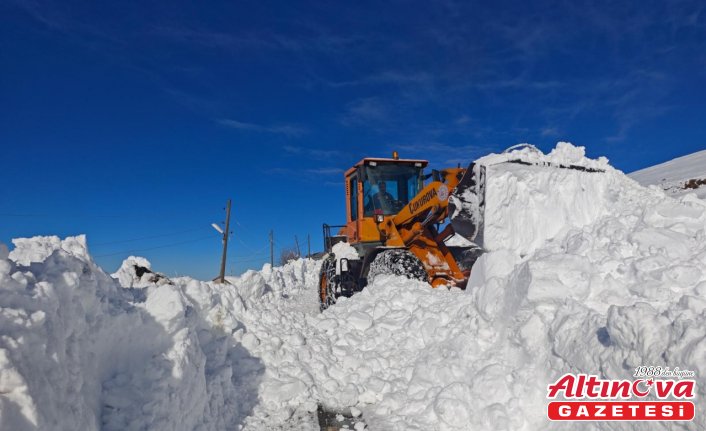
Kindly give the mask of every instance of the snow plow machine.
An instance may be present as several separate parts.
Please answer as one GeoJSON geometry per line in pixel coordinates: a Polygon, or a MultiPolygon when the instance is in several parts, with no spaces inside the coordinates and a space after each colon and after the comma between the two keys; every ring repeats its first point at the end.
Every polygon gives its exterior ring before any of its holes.
{"type": "Polygon", "coordinates": [[[395,151],[392,158],[364,158],[345,173],[346,207],[346,225],[323,225],[325,255],[320,272],[319,295],[322,310],[334,304],[340,296],[349,297],[360,291],[377,276],[384,274],[400,275],[429,282],[433,287],[450,286],[465,288],[473,264],[482,251],[473,242],[482,221],[478,211],[470,211],[466,208],[481,208],[476,196],[483,196],[478,191],[483,182],[477,180],[483,173],[474,171],[474,164],[466,168],[450,168],[423,174],[428,164],[426,160],[400,159],[395,151]],[[357,251],[355,259],[344,252],[336,256],[335,247],[339,242],[346,242],[357,251]],[[340,229],[333,235],[332,229],[340,229]]]}
{"type": "Polygon", "coordinates": [[[323,225],[325,256],[320,270],[319,289],[320,305],[322,310],[335,303],[339,297],[350,297],[382,274],[399,275],[428,282],[432,287],[453,286],[465,289],[473,265],[483,251],[483,247],[488,241],[483,238],[486,200],[486,173],[489,168],[508,163],[580,171],[587,173],[606,172],[600,168],[577,165],[567,160],[560,162],[548,161],[536,147],[528,144],[519,144],[507,149],[501,154],[490,155],[474,161],[466,168],[459,167],[433,171],[425,175],[426,160],[400,159],[395,151],[392,158],[364,158],[345,172],[346,208],[346,224],[337,226],[323,225]],[[340,229],[333,235],[332,229],[340,229]]]}

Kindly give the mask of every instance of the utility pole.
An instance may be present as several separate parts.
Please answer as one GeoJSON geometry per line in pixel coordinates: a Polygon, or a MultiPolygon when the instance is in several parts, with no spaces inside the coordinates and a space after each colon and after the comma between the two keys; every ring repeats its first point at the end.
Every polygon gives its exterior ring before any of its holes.
{"type": "Polygon", "coordinates": [[[307,234],[307,258],[309,258],[311,257],[310,244],[310,234],[307,234]]]}
{"type": "Polygon", "coordinates": [[[297,256],[298,258],[301,257],[301,254],[298,239],[296,235],[295,236],[295,241],[297,253],[297,256]]]}
{"type": "Polygon", "coordinates": [[[223,233],[223,250],[221,263],[219,277],[220,283],[225,283],[225,275],[226,261],[227,249],[228,237],[230,232],[229,227],[231,208],[231,201],[230,198],[227,202],[226,211],[226,218],[225,229],[223,233]]]}
{"type": "Polygon", "coordinates": [[[274,267],[274,242],[273,231],[271,230],[269,235],[270,247],[270,256],[271,266],[274,267]]]}

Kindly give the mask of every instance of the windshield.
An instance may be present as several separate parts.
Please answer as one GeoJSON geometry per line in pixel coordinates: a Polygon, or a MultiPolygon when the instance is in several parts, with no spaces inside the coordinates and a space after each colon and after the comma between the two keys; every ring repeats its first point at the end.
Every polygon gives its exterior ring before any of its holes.
{"type": "Polygon", "coordinates": [[[364,197],[363,201],[364,207],[364,216],[373,216],[377,210],[386,216],[398,213],[413,197],[417,195],[423,186],[422,168],[411,165],[391,164],[381,164],[377,166],[365,166],[366,173],[363,188],[364,197]]]}

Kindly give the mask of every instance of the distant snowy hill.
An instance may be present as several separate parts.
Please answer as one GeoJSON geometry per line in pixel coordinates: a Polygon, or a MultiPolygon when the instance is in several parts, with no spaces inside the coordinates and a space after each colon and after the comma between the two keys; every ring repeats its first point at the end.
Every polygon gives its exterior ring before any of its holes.
{"type": "Polygon", "coordinates": [[[645,186],[652,185],[659,185],[670,194],[675,195],[679,195],[694,191],[701,198],[706,198],[706,149],[689,155],[684,156],[647,168],[631,173],[628,176],[645,186]]]}

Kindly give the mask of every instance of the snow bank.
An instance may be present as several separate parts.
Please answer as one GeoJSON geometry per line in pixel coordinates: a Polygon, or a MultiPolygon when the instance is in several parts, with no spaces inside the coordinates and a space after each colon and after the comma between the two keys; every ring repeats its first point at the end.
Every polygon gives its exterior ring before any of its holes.
{"type": "Polygon", "coordinates": [[[645,186],[653,185],[663,190],[668,194],[677,196],[689,193],[694,193],[702,199],[706,199],[706,149],[695,153],[684,156],[650,167],[630,173],[630,177],[645,186]]]}
{"type": "Polygon", "coordinates": [[[318,402],[331,408],[358,409],[371,430],[517,430],[568,429],[546,420],[546,386],[568,371],[598,374],[606,378],[630,379],[633,367],[653,364],[697,372],[696,420],[692,423],[586,423],[582,430],[706,429],[706,267],[706,203],[692,195],[673,200],[657,189],[645,189],[601,161],[585,160],[582,150],[561,143],[550,162],[602,167],[604,174],[505,163],[492,165],[487,197],[496,217],[486,223],[486,252],[475,265],[466,291],[431,289],[426,283],[388,276],[379,277],[362,292],[319,314],[317,292],[319,261],[301,260],[229,278],[231,286],[180,278],[161,283],[144,279],[131,268],[150,266],[137,258],[125,263],[112,279],[92,262],[80,238],[22,240],[10,254],[0,246],[0,429],[33,429],[232,429],[255,430],[316,429],[313,412],[318,402]]]}
{"type": "Polygon", "coordinates": [[[263,372],[263,364],[231,336],[243,324],[232,316],[244,311],[251,301],[260,300],[267,290],[281,290],[283,285],[296,286],[297,275],[293,269],[283,275],[277,270],[245,275],[246,285],[223,286],[187,279],[178,280],[179,284],[164,283],[163,277],[150,283],[144,276],[133,278],[136,267],[150,268],[146,259],[130,257],[115,275],[133,287],[136,280],[142,283],[142,289],[123,288],[93,263],[85,248],[85,238],[37,237],[13,241],[17,248],[0,256],[0,429],[17,430],[42,429],[117,430],[130,429],[171,430],[176,429],[211,430],[234,429],[250,415],[257,400],[257,384],[263,372]]]}

